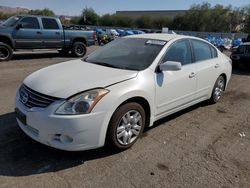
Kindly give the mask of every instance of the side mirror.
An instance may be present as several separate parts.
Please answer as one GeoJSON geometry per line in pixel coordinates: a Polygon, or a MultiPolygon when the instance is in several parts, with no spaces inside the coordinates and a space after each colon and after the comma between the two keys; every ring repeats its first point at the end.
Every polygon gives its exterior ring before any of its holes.
{"type": "Polygon", "coordinates": [[[181,70],[181,66],[182,66],[180,62],[172,61],[167,61],[159,65],[159,70],[162,71],[176,71],[181,70]]]}
{"type": "Polygon", "coordinates": [[[18,30],[24,26],[20,23],[16,25],[16,29],[18,30]]]}

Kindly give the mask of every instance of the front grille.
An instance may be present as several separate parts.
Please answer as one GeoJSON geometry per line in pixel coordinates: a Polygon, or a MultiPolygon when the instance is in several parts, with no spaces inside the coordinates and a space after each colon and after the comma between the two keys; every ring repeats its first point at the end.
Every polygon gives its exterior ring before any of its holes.
{"type": "Polygon", "coordinates": [[[60,100],[60,98],[58,98],[42,94],[31,89],[23,84],[20,88],[19,91],[19,99],[25,106],[29,108],[36,107],[45,108],[57,100],[60,100]]]}

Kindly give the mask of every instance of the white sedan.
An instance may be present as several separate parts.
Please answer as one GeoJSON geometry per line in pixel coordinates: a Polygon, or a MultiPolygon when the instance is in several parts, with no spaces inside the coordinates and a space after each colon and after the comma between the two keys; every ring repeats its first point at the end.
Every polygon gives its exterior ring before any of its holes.
{"type": "Polygon", "coordinates": [[[152,126],[155,121],[202,101],[207,100],[213,103],[218,102],[226,88],[231,76],[231,60],[209,43],[199,38],[176,35],[162,34],[143,34],[118,39],[105,46],[101,47],[84,59],[75,60],[47,67],[32,74],[25,79],[16,94],[16,109],[17,121],[22,130],[34,140],[55,148],[72,151],[91,149],[101,147],[107,143],[118,149],[127,149],[135,143],[143,132],[144,128],[152,126]]]}

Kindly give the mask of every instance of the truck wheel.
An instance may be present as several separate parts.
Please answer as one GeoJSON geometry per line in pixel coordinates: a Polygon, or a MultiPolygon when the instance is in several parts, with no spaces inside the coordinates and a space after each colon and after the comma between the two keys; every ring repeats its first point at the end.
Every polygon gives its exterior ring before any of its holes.
{"type": "Polygon", "coordinates": [[[72,55],[76,57],[82,57],[86,54],[87,50],[87,49],[84,43],[80,42],[76,42],[73,44],[72,51],[72,55]]]}
{"type": "Polygon", "coordinates": [[[3,61],[7,61],[11,59],[13,55],[13,51],[11,47],[8,45],[4,43],[0,42],[0,62],[3,61]]]}

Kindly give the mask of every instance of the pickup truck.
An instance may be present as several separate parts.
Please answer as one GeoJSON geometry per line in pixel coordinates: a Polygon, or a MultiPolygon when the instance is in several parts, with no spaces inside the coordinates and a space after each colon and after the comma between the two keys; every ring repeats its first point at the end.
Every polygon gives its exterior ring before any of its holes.
{"type": "Polygon", "coordinates": [[[64,28],[60,21],[60,19],[55,17],[24,15],[23,15],[11,17],[4,22],[0,26],[0,61],[5,61],[11,59],[13,55],[13,51],[19,49],[60,49],[59,52],[66,54],[72,53],[71,54],[77,57],[81,57],[85,55],[87,50],[86,46],[94,45],[96,36],[95,31],[89,31],[64,28]]]}

